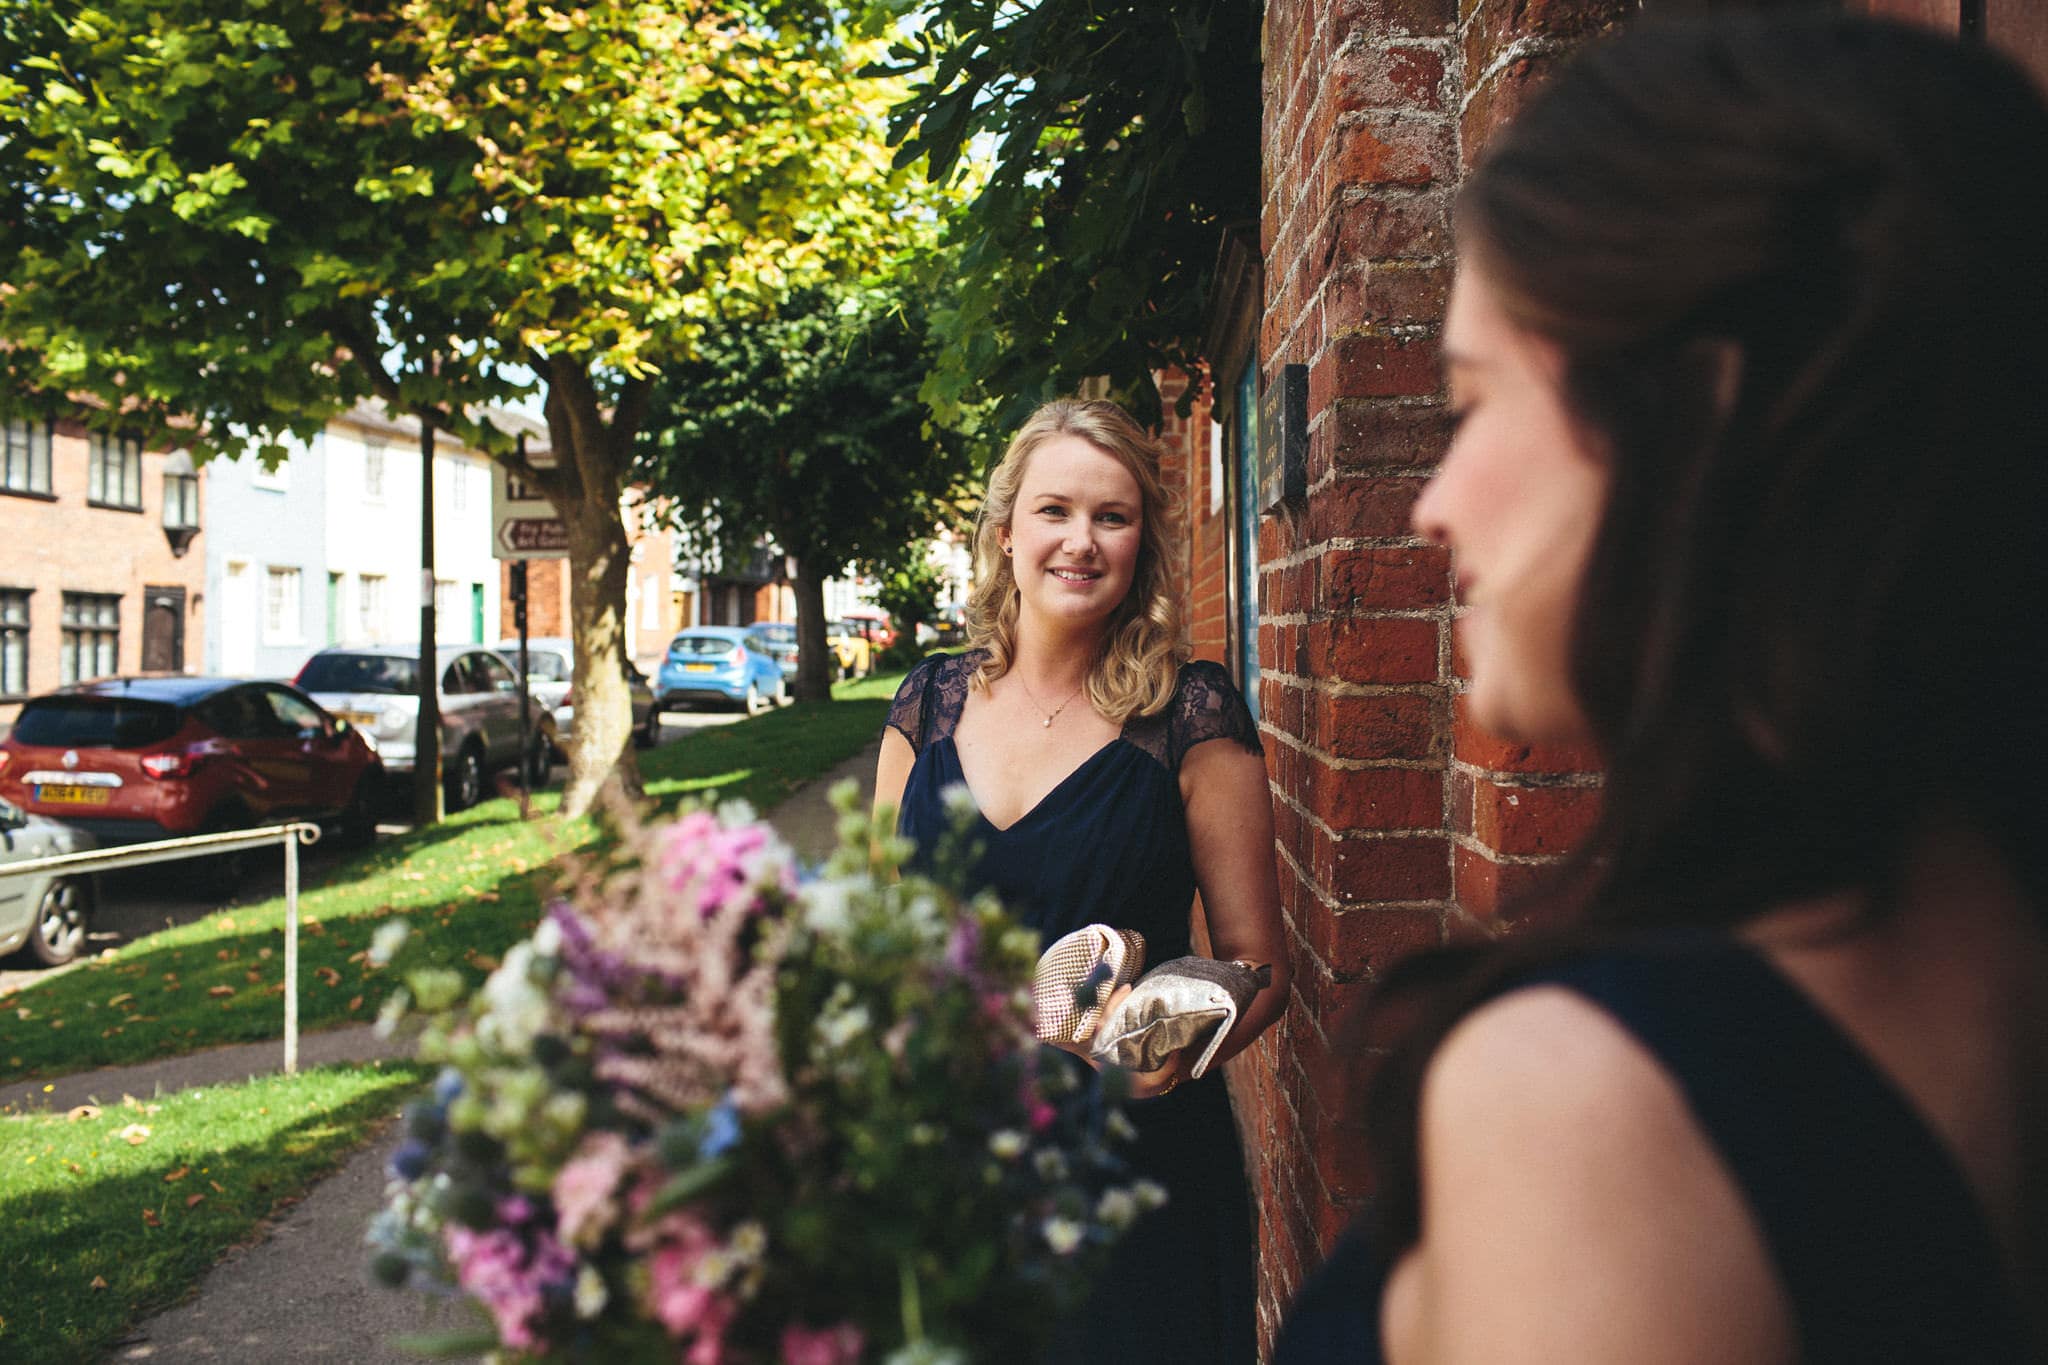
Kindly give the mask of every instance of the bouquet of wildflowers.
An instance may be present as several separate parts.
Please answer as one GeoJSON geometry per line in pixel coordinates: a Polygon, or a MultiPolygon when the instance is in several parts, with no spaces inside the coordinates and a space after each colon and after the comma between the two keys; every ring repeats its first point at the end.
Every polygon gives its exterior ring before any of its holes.
{"type": "MultiPolygon", "coordinates": [[[[409,1106],[387,1205],[371,1228],[375,1273],[389,1284],[466,1296],[489,1311],[492,1345],[508,1358],[553,1361],[680,1360],[692,1365],[846,1365],[1025,1360],[1127,1224],[1166,1196],[1149,1182],[1119,1183],[1123,1117],[1042,1053],[1031,1032],[1028,984],[1039,945],[988,897],[964,903],[931,880],[898,874],[907,849],[854,811],[852,791],[839,793],[843,843],[816,878],[801,882],[789,851],[742,807],[690,812],[669,825],[633,831],[467,999],[454,972],[415,970],[386,1014],[425,1013],[420,1055],[444,1066],[432,1096],[409,1106]]],[[[397,931],[377,947],[389,959],[397,931]]]]}

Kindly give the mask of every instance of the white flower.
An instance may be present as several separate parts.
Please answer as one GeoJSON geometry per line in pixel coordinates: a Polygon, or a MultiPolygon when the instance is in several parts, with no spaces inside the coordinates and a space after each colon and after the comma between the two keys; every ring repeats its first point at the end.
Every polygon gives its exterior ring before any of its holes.
{"type": "Polygon", "coordinates": [[[1046,1219],[1041,1226],[1041,1232],[1050,1248],[1057,1254],[1062,1256],[1070,1254],[1080,1246],[1085,1236],[1085,1226],[1077,1221],[1056,1216],[1046,1219]]]}
{"type": "Polygon", "coordinates": [[[545,957],[554,957],[559,956],[562,941],[562,932],[559,922],[552,916],[544,917],[531,938],[536,952],[545,957]]]}
{"type": "Polygon", "coordinates": [[[803,888],[804,921],[807,928],[822,936],[835,937],[845,934],[850,927],[852,898],[857,884],[847,879],[823,878],[803,888]]]}
{"type": "Polygon", "coordinates": [[[839,1050],[866,1034],[871,1026],[871,1016],[863,1005],[824,1014],[816,1025],[819,1036],[828,1049],[839,1050]]]}
{"type": "Polygon", "coordinates": [[[391,1038],[409,1009],[411,1001],[410,992],[401,986],[383,1001],[373,1028],[379,1038],[391,1038]]]}
{"type": "Polygon", "coordinates": [[[1096,1218],[1113,1230],[1122,1230],[1135,1220],[1139,1212],[1137,1198],[1131,1191],[1120,1188],[1112,1188],[1104,1191],[1096,1208],[1096,1218]]]}
{"type": "Polygon", "coordinates": [[[1105,1126],[1110,1136],[1120,1141],[1133,1141],[1139,1136],[1136,1127],[1121,1109],[1110,1109],[1106,1119],[1105,1126]]]}
{"type": "Polygon", "coordinates": [[[1156,1181],[1141,1178],[1131,1186],[1131,1191],[1142,1210],[1149,1211],[1163,1206],[1169,1201],[1166,1189],[1156,1181]]]}
{"type": "Polygon", "coordinates": [[[411,932],[409,923],[402,919],[386,920],[374,931],[368,953],[368,962],[377,967],[386,966],[403,946],[411,932]]]}
{"type": "Polygon", "coordinates": [[[602,1276],[593,1265],[585,1263],[576,1278],[573,1294],[574,1311],[579,1319],[588,1320],[595,1319],[608,1303],[609,1295],[602,1276]]]}
{"type": "Polygon", "coordinates": [[[730,1236],[729,1249],[737,1257],[746,1262],[758,1261],[766,1252],[768,1241],[766,1230],[760,1222],[748,1218],[735,1226],[730,1236]]]}
{"type": "Polygon", "coordinates": [[[549,996],[533,981],[532,970],[536,956],[531,942],[520,942],[509,949],[504,960],[485,982],[480,993],[485,1007],[477,1024],[478,1035],[489,1045],[503,1054],[518,1056],[528,1052],[534,1039],[546,1026],[549,1019],[549,996]]]}
{"type": "Polygon", "coordinates": [[[991,1153],[1000,1159],[1007,1161],[1012,1160],[1021,1155],[1026,1148],[1028,1140],[1024,1134],[1014,1129],[1004,1129],[991,1134],[987,1144],[991,1153]]]}
{"type": "Polygon", "coordinates": [[[979,808],[971,791],[965,783],[952,783],[942,789],[941,798],[945,810],[950,820],[957,822],[969,821],[979,814],[979,808]]]}
{"type": "Polygon", "coordinates": [[[1034,1166],[1040,1178],[1049,1182],[1067,1179],[1069,1172],[1069,1166],[1065,1155],[1057,1148],[1046,1148],[1037,1152],[1034,1157],[1034,1166]]]}

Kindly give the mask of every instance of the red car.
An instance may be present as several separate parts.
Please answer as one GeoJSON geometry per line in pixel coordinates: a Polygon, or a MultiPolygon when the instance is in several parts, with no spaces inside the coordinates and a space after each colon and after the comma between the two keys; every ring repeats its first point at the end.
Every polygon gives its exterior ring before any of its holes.
{"type": "Polygon", "coordinates": [[[367,842],[372,836],[381,765],[362,737],[295,688],[281,683],[178,676],[102,679],[27,701],[0,749],[0,796],[27,811],[83,828],[108,846],[296,819],[337,822],[350,842],[367,842]]]}

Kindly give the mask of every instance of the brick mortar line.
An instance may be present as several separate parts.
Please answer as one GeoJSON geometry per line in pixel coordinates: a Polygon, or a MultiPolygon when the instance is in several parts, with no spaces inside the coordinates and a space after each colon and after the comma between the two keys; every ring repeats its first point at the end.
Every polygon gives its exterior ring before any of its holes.
{"type": "Polygon", "coordinates": [[[1503,866],[1521,866],[1542,867],[1559,865],[1569,854],[1565,853],[1549,854],[1507,854],[1482,842],[1476,836],[1453,831],[1448,835],[1453,845],[1484,856],[1487,860],[1503,866]]]}
{"type": "MultiPolygon", "coordinates": [[[[1464,92],[1460,99],[1457,114],[1461,124],[1474,98],[1514,62],[1529,58],[1568,54],[1578,45],[1572,41],[1549,35],[1524,35],[1511,40],[1499,50],[1476,79],[1462,84],[1464,92]]],[[[1463,165],[1462,144],[1459,148],[1461,166],[1463,165]]],[[[1475,9],[1474,18],[1475,22],[1479,13],[1475,9]]]]}
{"type": "Polygon", "coordinates": [[[1466,760],[1457,759],[1453,753],[1450,767],[1451,771],[1486,780],[1497,786],[1530,790],[1549,789],[1599,789],[1605,786],[1603,776],[1596,772],[1553,772],[1543,771],[1521,772],[1486,768],[1466,760]]]}

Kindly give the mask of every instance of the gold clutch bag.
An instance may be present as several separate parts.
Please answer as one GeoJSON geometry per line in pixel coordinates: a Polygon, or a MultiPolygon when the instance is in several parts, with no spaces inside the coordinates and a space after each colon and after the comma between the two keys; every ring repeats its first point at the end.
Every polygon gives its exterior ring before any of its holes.
{"type": "Polygon", "coordinates": [[[1143,967],[1145,940],[1138,932],[1094,923],[1061,937],[1042,954],[1035,970],[1032,991],[1034,1031],[1041,1040],[1062,1044],[1085,1043],[1101,1017],[1103,1001],[1118,988],[1135,980],[1143,967]]]}
{"type": "Polygon", "coordinates": [[[1174,959],[1145,974],[1111,1017],[1102,1022],[1090,1051],[1098,1062],[1145,1073],[1162,1067],[1174,1052],[1207,1041],[1191,1070],[1190,1078],[1200,1078],[1211,1064],[1222,1041],[1254,997],[1271,983],[1271,965],[1231,962],[1193,956],[1174,959]]]}

